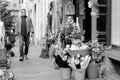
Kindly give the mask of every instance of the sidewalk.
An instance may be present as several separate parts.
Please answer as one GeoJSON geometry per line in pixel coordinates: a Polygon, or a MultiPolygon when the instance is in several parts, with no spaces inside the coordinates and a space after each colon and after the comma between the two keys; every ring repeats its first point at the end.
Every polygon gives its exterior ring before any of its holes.
{"type": "MultiPolygon", "coordinates": [[[[15,80],[61,80],[60,73],[60,71],[59,70],[55,70],[49,59],[45,59],[39,58],[40,53],[41,51],[41,47],[43,46],[39,47],[37,45],[37,47],[33,45],[30,45],[29,53],[28,57],[29,55],[29,60],[26,60],[22,62],[19,61],[19,49],[18,45],[16,46],[12,49],[15,53],[15,57],[13,58],[12,59],[11,69],[13,72],[15,76],[15,80]]],[[[104,80],[102,79],[93,79],[96,80],[104,80]]],[[[86,80],[88,80],[87,78],[86,80]]]]}
{"type": "Polygon", "coordinates": [[[15,53],[15,57],[13,58],[12,59],[11,69],[13,72],[15,76],[15,80],[61,80],[60,75],[60,74],[59,70],[55,70],[49,59],[43,59],[39,58],[39,57],[41,50],[41,49],[33,45],[31,45],[29,50],[29,54],[28,57],[29,55],[29,60],[26,60],[22,62],[19,61],[19,50],[18,45],[14,47],[13,50],[15,53]]]}

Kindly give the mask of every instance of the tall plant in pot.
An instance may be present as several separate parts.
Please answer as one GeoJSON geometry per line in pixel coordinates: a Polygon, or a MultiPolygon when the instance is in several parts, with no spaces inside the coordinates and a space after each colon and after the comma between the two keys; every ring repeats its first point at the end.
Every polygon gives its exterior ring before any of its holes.
{"type": "Polygon", "coordinates": [[[89,51],[90,57],[91,55],[91,60],[89,66],[88,64],[87,74],[89,79],[95,79],[99,77],[99,68],[98,70],[99,66],[99,62],[100,64],[103,59],[102,55],[106,52],[105,51],[109,49],[111,47],[107,46],[102,45],[104,44],[98,44],[100,43],[96,40],[94,41],[88,42],[89,51]]]}

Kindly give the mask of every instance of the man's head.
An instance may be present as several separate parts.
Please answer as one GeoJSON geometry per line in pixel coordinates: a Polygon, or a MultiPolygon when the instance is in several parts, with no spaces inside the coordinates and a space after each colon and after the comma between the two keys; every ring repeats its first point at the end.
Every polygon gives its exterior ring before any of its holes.
{"type": "Polygon", "coordinates": [[[21,11],[21,15],[24,16],[26,16],[26,9],[22,9],[21,11]]]}

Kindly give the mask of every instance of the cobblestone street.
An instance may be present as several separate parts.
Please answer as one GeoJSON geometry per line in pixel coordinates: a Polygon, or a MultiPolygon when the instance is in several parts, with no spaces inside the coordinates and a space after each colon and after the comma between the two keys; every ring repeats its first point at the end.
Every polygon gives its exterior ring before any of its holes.
{"type": "Polygon", "coordinates": [[[59,70],[55,70],[49,59],[43,59],[39,58],[40,52],[42,51],[40,51],[41,49],[35,46],[31,45],[29,51],[29,60],[26,60],[22,62],[19,61],[19,51],[18,53],[19,49],[18,46],[15,46],[13,49],[13,50],[15,53],[15,57],[13,58],[12,59],[11,69],[13,72],[15,76],[15,80],[60,80],[60,74],[59,70]]]}

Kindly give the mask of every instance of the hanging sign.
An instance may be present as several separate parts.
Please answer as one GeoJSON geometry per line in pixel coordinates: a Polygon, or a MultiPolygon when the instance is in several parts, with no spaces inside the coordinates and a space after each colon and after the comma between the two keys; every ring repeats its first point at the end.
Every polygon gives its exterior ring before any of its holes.
{"type": "Polygon", "coordinates": [[[69,2],[65,5],[65,15],[74,15],[75,13],[75,7],[71,1],[69,2]]]}

